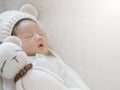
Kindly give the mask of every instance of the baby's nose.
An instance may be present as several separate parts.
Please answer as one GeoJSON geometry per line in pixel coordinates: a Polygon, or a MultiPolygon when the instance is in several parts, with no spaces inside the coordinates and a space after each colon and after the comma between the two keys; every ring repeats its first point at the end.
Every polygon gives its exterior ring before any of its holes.
{"type": "Polygon", "coordinates": [[[42,36],[38,34],[35,35],[36,39],[37,40],[38,40],[42,39],[42,36]]]}

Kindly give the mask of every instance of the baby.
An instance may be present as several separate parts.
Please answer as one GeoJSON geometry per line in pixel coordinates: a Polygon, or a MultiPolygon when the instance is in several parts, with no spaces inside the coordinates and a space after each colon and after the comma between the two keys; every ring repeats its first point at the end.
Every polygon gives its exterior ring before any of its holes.
{"type": "MultiPolygon", "coordinates": [[[[89,90],[89,89],[82,80],[76,72],[75,72],[66,64],[59,57],[53,50],[49,49],[48,43],[45,36],[44,32],[41,29],[38,22],[35,17],[29,14],[18,11],[4,11],[0,16],[0,38],[2,43],[4,39],[10,36],[14,36],[12,35],[19,37],[22,41],[22,48],[28,56],[28,59],[29,57],[31,63],[35,66],[38,66],[44,68],[44,70],[49,71],[44,73],[47,73],[45,74],[52,75],[47,72],[53,73],[51,74],[55,76],[56,77],[52,77],[57,81],[58,80],[59,82],[58,77],[63,82],[58,84],[62,85],[61,84],[65,87],[65,88],[70,89],[70,88],[76,90],[89,90]]],[[[3,89],[1,90],[16,90],[14,84],[13,82],[12,84],[12,80],[7,80],[9,79],[2,78],[3,82],[3,89]]],[[[50,88],[54,87],[53,86],[53,84],[50,84],[47,80],[44,84],[51,90],[50,88]],[[48,84],[49,84],[49,86],[47,86],[48,84]]],[[[41,84],[43,84],[42,82],[41,80],[41,84]]],[[[47,89],[43,89],[41,90],[45,90],[47,89]]],[[[54,90],[58,90],[60,89],[56,89],[54,90]]],[[[59,90],[63,90],[65,89],[61,89],[59,90]]],[[[58,83],[56,83],[57,86],[58,83]]],[[[41,75],[40,77],[42,77],[41,75]]]]}

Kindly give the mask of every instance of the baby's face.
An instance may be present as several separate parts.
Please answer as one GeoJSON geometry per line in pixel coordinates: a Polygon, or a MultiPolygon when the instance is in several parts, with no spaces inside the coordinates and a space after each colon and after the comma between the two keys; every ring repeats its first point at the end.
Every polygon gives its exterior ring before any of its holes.
{"type": "Polygon", "coordinates": [[[36,54],[36,53],[40,53],[45,54],[48,52],[48,43],[45,37],[44,38],[44,34],[39,25],[33,21],[27,20],[23,21],[17,26],[17,27],[15,31],[17,37],[18,36],[22,41],[22,46],[23,50],[27,53],[28,56],[32,56],[36,54]]]}

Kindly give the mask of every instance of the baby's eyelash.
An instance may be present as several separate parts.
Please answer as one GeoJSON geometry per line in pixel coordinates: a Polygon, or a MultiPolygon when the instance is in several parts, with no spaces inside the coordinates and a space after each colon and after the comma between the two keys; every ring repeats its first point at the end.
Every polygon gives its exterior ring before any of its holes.
{"type": "Polygon", "coordinates": [[[35,33],[25,33],[24,36],[26,38],[32,37],[34,34],[35,33]]]}
{"type": "Polygon", "coordinates": [[[43,36],[45,34],[42,33],[41,35],[41,33],[38,35],[43,36]]]}
{"type": "Polygon", "coordinates": [[[5,65],[6,61],[4,61],[3,65],[0,71],[2,72],[0,73],[3,73],[3,69],[5,65]]]}

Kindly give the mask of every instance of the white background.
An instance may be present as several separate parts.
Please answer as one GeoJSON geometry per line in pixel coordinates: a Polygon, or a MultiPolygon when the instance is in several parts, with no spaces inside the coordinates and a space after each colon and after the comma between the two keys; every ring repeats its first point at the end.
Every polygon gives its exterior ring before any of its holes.
{"type": "Polygon", "coordinates": [[[39,18],[41,25],[42,29],[47,33],[48,39],[49,42],[51,47],[63,58],[65,62],[71,66],[76,72],[78,72],[81,77],[85,82],[91,89],[92,90],[120,90],[120,36],[120,0],[0,0],[0,10],[1,12],[5,10],[13,9],[17,9],[22,5],[26,3],[31,3],[36,6],[39,12],[39,18]]]}

